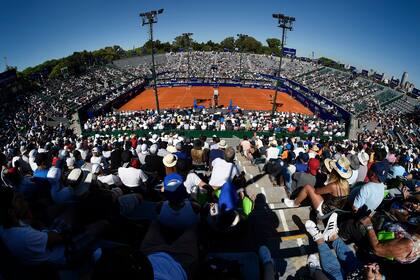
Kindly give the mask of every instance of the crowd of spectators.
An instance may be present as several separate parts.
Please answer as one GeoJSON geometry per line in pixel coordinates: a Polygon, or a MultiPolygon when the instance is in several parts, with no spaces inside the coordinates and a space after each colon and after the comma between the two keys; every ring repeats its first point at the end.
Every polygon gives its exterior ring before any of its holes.
{"type": "MultiPolygon", "coordinates": [[[[28,133],[8,145],[0,155],[1,173],[0,203],[1,271],[3,277],[36,277],[37,273],[49,278],[72,274],[75,279],[124,278],[159,279],[219,279],[223,277],[257,279],[261,276],[265,279],[274,279],[275,269],[267,241],[261,232],[261,210],[268,207],[263,197],[248,197],[246,180],[237,163],[237,150],[253,163],[264,165],[263,170],[270,175],[276,185],[284,186],[288,194],[283,203],[288,207],[311,206],[317,215],[317,219],[305,221],[305,228],[320,252],[308,257],[308,267],[314,278],[342,279],[352,277],[358,279],[380,279],[381,275],[393,277],[400,271],[409,271],[418,265],[420,238],[419,174],[420,152],[417,148],[408,148],[373,139],[356,141],[322,140],[310,136],[282,138],[271,136],[258,136],[257,131],[251,139],[245,137],[238,147],[229,146],[225,140],[214,137],[210,141],[203,137],[192,139],[176,134],[138,136],[134,134],[78,136],[60,126],[53,129],[46,126],[31,128],[28,133]],[[235,251],[235,260],[244,257],[244,251],[254,255],[255,262],[246,265],[249,274],[245,276],[242,266],[228,257],[235,251]],[[322,233],[318,227],[319,221],[325,222],[325,229],[322,233]],[[337,254],[332,254],[326,243],[331,243],[337,254]],[[355,245],[357,255],[349,248],[355,245]]],[[[140,117],[154,119],[153,112],[140,112],[140,117]]],[[[180,111],[179,119],[188,116],[187,112],[180,111]]],[[[257,118],[260,113],[252,112],[249,118],[257,118]]]]}
{"type": "Polygon", "coordinates": [[[225,111],[212,112],[207,110],[202,110],[198,111],[191,109],[186,109],[182,110],[169,110],[163,111],[159,116],[154,110],[119,112],[113,112],[87,120],[84,126],[84,130],[88,132],[105,132],[147,130],[178,130],[243,131],[262,131],[279,133],[284,132],[292,133],[315,134],[321,136],[328,136],[343,137],[345,134],[345,124],[343,123],[322,120],[314,116],[310,116],[296,113],[276,112],[273,117],[270,112],[262,111],[252,111],[248,112],[240,111],[233,113],[225,111]]]}
{"type": "Polygon", "coordinates": [[[64,74],[63,78],[58,79],[44,80],[31,92],[19,94],[13,102],[0,105],[0,114],[2,121],[0,124],[0,144],[8,144],[13,140],[25,135],[31,128],[42,129],[48,124],[68,126],[72,115],[78,108],[95,100],[97,101],[92,106],[91,110],[97,109],[134,87],[142,83],[144,80],[127,71],[111,66],[103,66],[90,69],[85,74],[75,77],[64,74]]]}
{"type": "MultiPolygon", "coordinates": [[[[256,83],[262,83],[268,85],[272,85],[273,81],[263,77],[259,74],[269,74],[274,76],[278,71],[279,58],[271,55],[263,55],[234,52],[213,52],[193,51],[189,53],[185,52],[170,53],[158,56],[157,69],[158,79],[163,80],[174,80],[181,81],[188,77],[204,80],[209,82],[222,80],[233,81],[245,80],[245,82],[256,83]],[[188,55],[190,58],[190,71],[188,75],[188,55]]],[[[292,78],[314,70],[320,68],[317,64],[296,59],[284,58],[282,76],[292,78]]],[[[129,61],[117,63],[122,67],[135,72],[151,75],[150,62],[146,59],[136,62],[134,66],[129,58],[129,61]]]]}
{"type": "Polygon", "coordinates": [[[360,78],[355,78],[352,74],[330,69],[320,69],[320,70],[298,77],[296,81],[320,94],[321,95],[339,104],[350,112],[355,114],[359,113],[356,104],[364,104],[363,108],[372,109],[377,108],[378,103],[374,94],[384,89],[382,86],[375,84],[370,81],[360,78]]]}
{"type": "Polygon", "coordinates": [[[286,206],[292,208],[309,205],[317,218],[303,222],[306,230],[318,247],[318,254],[313,254],[308,257],[308,266],[314,279],[381,279],[382,276],[394,279],[418,270],[419,259],[420,217],[419,149],[389,144],[376,139],[366,139],[358,141],[342,141],[317,142],[297,138],[287,139],[278,139],[271,137],[267,140],[257,136],[252,139],[244,138],[240,145],[240,149],[243,155],[254,163],[264,165],[263,169],[272,176],[273,182],[285,188],[288,194],[283,200],[286,206]],[[319,221],[323,221],[324,227],[323,231],[318,228],[319,221]],[[334,248],[335,254],[331,253],[328,243],[334,248]]]}

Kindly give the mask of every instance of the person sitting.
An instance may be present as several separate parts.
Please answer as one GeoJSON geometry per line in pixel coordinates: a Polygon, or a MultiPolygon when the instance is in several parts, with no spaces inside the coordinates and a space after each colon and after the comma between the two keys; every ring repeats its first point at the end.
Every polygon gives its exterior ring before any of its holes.
{"type": "Polygon", "coordinates": [[[2,240],[11,253],[22,263],[26,265],[39,265],[43,263],[50,263],[59,265],[63,265],[67,263],[65,252],[64,239],[60,234],[52,231],[48,232],[36,230],[29,225],[23,222],[27,219],[29,214],[28,204],[21,195],[14,193],[10,188],[0,188],[0,225],[4,227],[1,236],[2,240]]]}
{"type": "Polygon", "coordinates": [[[132,158],[132,153],[129,151],[124,151],[121,156],[122,156],[123,167],[118,168],[118,177],[120,177],[121,181],[124,185],[125,186],[129,188],[136,188],[141,187],[145,185],[148,179],[147,175],[142,171],[144,170],[134,168],[134,167],[129,166],[132,158]]]}
{"type": "Polygon", "coordinates": [[[154,144],[150,147],[149,152],[150,154],[146,156],[145,161],[145,165],[142,166],[142,170],[148,174],[155,174],[159,179],[163,179],[166,174],[165,173],[165,167],[162,161],[162,157],[161,157],[157,154],[158,150],[158,145],[154,144]]]}
{"type": "Polygon", "coordinates": [[[261,158],[261,154],[259,149],[256,146],[254,142],[251,142],[251,146],[249,150],[248,151],[248,158],[251,162],[255,164],[260,163],[264,163],[265,161],[265,159],[261,158]]]}
{"type": "Polygon", "coordinates": [[[316,177],[318,173],[320,167],[320,163],[318,159],[313,158],[309,160],[308,161],[308,166],[307,171],[301,172],[296,171],[292,176],[292,180],[291,189],[288,191],[294,192],[300,188],[306,185],[315,186],[316,182],[316,177]]]}
{"type": "Polygon", "coordinates": [[[156,279],[167,279],[188,280],[187,275],[183,267],[171,255],[171,253],[161,252],[156,251],[147,255],[139,250],[128,247],[120,247],[122,248],[110,249],[101,249],[99,259],[95,262],[92,277],[93,280],[112,279],[156,279]]]}
{"type": "Polygon", "coordinates": [[[106,185],[108,187],[120,187],[124,184],[120,181],[122,180],[117,176],[113,174],[106,174],[102,166],[98,164],[94,164],[93,163],[91,172],[96,175],[96,179],[102,184],[106,185]]]}
{"type": "Polygon", "coordinates": [[[147,155],[149,155],[148,147],[147,144],[143,143],[143,144],[137,146],[136,153],[137,151],[137,155],[141,164],[144,165],[145,163],[145,159],[147,155]]]}
{"type": "Polygon", "coordinates": [[[296,169],[296,172],[307,172],[308,168],[309,154],[307,153],[302,152],[298,154],[298,159],[295,165],[296,169]]]}
{"type": "Polygon", "coordinates": [[[226,141],[222,139],[217,144],[218,149],[211,149],[209,155],[209,166],[212,166],[212,162],[217,158],[223,159],[225,150],[228,146],[226,143],[226,141]]]}
{"type": "Polygon", "coordinates": [[[203,149],[202,148],[202,142],[198,139],[193,142],[193,147],[191,150],[191,154],[192,162],[193,166],[204,166],[206,161],[205,160],[205,154],[203,149]]]}
{"type": "Polygon", "coordinates": [[[279,149],[277,147],[277,142],[276,140],[272,140],[269,144],[270,146],[266,151],[266,162],[269,162],[271,160],[277,160],[279,157],[279,149]]]}
{"type": "Polygon", "coordinates": [[[369,156],[366,152],[362,151],[357,154],[360,164],[358,171],[358,176],[356,182],[365,182],[365,181],[367,174],[368,169],[367,167],[369,160],[369,156]]]}
{"type": "Polygon", "coordinates": [[[98,163],[96,164],[101,164],[102,166],[106,166],[106,161],[102,154],[101,153],[99,147],[94,147],[92,150],[92,157],[90,159],[90,163],[93,164],[98,163]]]}
{"type": "Polygon", "coordinates": [[[200,207],[199,205],[188,200],[188,194],[184,185],[183,184],[183,177],[177,173],[171,173],[164,178],[164,183],[163,194],[167,200],[157,206],[158,219],[161,226],[177,231],[181,232],[198,223],[200,207]]]}
{"type": "Polygon", "coordinates": [[[251,149],[251,145],[250,141],[249,141],[247,136],[244,136],[242,141],[240,143],[240,147],[241,151],[245,157],[249,158],[248,154],[250,147],[251,149]]]}
{"type": "Polygon", "coordinates": [[[375,263],[370,263],[367,265],[363,265],[352,250],[348,247],[338,235],[337,220],[337,214],[333,213],[330,217],[327,223],[326,228],[322,234],[314,222],[310,220],[306,221],[305,226],[306,230],[311,236],[317,245],[319,254],[319,258],[314,254],[310,255],[308,258],[310,269],[315,267],[321,265],[322,271],[328,279],[340,280],[347,279],[383,279],[380,270],[379,265],[375,263]],[[326,242],[331,242],[333,249],[334,247],[335,254],[334,254],[326,242]]]}
{"type": "Polygon", "coordinates": [[[362,206],[366,205],[368,211],[374,212],[383,200],[384,196],[384,192],[386,187],[384,183],[386,181],[389,170],[389,165],[385,164],[382,162],[376,162],[371,168],[368,173],[369,182],[359,187],[353,189],[350,195],[349,199],[352,205],[353,211],[357,212],[362,206]]]}
{"type": "Polygon", "coordinates": [[[176,146],[175,144],[176,152],[174,152],[174,156],[175,155],[181,160],[188,160],[188,156],[186,152],[184,150],[184,146],[182,141],[178,142],[177,142],[176,146]]]}
{"type": "Polygon", "coordinates": [[[122,164],[121,159],[121,155],[123,151],[123,150],[120,143],[118,142],[117,141],[114,145],[114,149],[111,152],[111,170],[114,171],[118,170],[119,166],[120,168],[122,164]]]}
{"type": "Polygon", "coordinates": [[[352,173],[349,162],[346,157],[341,157],[339,160],[335,161],[327,159],[324,163],[331,171],[331,173],[327,184],[323,187],[315,189],[312,185],[305,185],[294,200],[286,198],[283,200],[287,207],[299,207],[304,200],[309,197],[313,208],[317,210],[319,216],[322,216],[332,211],[337,208],[340,209],[344,207],[349,191],[349,187],[347,179],[351,177],[352,173]]]}
{"type": "Polygon", "coordinates": [[[357,155],[355,154],[351,154],[347,156],[347,157],[350,163],[350,166],[352,170],[352,176],[348,179],[350,187],[351,186],[352,186],[357,182],[358,176],[358,171],[360,167],[360,163],[357,155]]]}
{"type": "Polygon", "coordinates": [[[37,169],[34,171],[33,176],[39,178],[47,178],[47,176],[50,166],[48,156],[48,154],[43,152],[37,154],[36,157],[35,161],[37,165],[37,169]]]}
{"type": "Polygon", "coordinates": [[[231,180],[239,174],[238,168],[233,162],[235,155],[235,150],[231,147],[227,147],[224,152],[224,159],[216,158],[212,163],[212,174],[209,181],[209,185],[210,185],[215,189],[219,188],[224,185],[226,181],[231,180]]]}
{"type": "Polygon", "coordinates": [[[368,236],[369,242],[374,253],[376,255],[380,257],[388,258],[390,257],[394,259],[398,262],[404,264],[413,263],[420,258],[420,229],[419,227],[415,233],[410,235],[402,230],[399,232],[393,233],[397,236],[395,239],[389,240],[383,242],[379,242],[376,234],[372,224],[371,218],[368,216],[360,220],[360,223],[364,226],[368,236]]]}
{"type": "Polygon", "coordinates": [[[358,215],[354,217],[340,222],[340,235],[344,240],[357,242],[361,241],[364,237],[362,230],[360,228],[359,218],[369,215],[373,215],[374,211],[379,207],[383,200],[386,187],[384,183],[387,179],[389,168],[389,164],[382,161],[374,163],[368,173],[369,182],[353,188],[349,196],[348,202],[350,211],[351,210],[358,215]]]}

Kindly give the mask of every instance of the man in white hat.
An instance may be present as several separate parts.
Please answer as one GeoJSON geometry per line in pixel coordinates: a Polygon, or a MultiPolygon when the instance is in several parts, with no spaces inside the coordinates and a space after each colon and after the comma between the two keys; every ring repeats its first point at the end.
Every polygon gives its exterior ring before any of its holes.
{"type": "Polygon", "coordinates": [[[94,147],[92,150],[92,156],[90,160],[91,165],[92,164],[96,164],[94,163],[105,165],[106,163],[105,158],[102,156],[100,151],[98,147],[94,147]]]}
{"type": "Polygon", "coordinates": [[[153,144],[157,143],[159,140],[159,136],[157,134],[153,134],[150,140],[149,138],[149,141],[153,144]]]}
{"type": "MultiPolygon", "coordinates": [[[[147,155],[149,155],[148,147],[147,144],[144,143],[140,146],[140,150],[135,152],[137,152],[137,154],[138,158],[141,164],[144,165],[145,163],[145,159],[147,155]]],[[[138,145],[137,147],[139,147],[138,145]]]]}
{"type": "Polygon", "coordinates": [[[358,153],[357,156],[359,160],[360,165],[358,171],[357,183],[358,182],[364,182],[366,178],[368,169],[367,167],[369,160],[369,155],[364,151],[362,151],[358,153]]]}
{"type": "Polygon", "coordinates": [[[277,148],[278,144],[276,140],[271,137],[270,138],[272,139],[269,144],[270,146],[266,151],[266,162],[268,162],[271,160],[277,160],[279,155],[279,149],[277,148]]]}

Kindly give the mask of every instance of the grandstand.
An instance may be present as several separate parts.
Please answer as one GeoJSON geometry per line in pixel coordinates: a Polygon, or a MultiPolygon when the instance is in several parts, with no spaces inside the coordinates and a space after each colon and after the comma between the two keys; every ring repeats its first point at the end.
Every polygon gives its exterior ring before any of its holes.
{"type": "Polygon", "coordinates": [[[58,63],[49,70],[49,79],[37,72],[27,93],[16,88],[0,106],[0,279],[142,279],[161,273],[162,279],[348,279],[351,275],[363,280],[363,270],[369,269],[374,278],[400,279],[403,273],[415,273],[419,266],[420,214],[420,124],[418,116],[419,100],[351,71],[340,70],[326,66],[313,59],[294,57],[279,57],[266,51],[257,53],[217,48],[206,51],[208,46],[187,53],[169,44],[171,51],[155,54],[156,69],[151,69],[152,59],[150,55],[128,57],[123,49],[111,48],[126,55],[114,56],[108,48],[104,60],[88,58],[89,64],[76,54],[73,63],[58,63]],[[78,64],[73,72],[56,66],[78,64]],[[353,266],[353,270],[342,269],[338,259],[353,266]],[[331,243],[338,256],[333,254],[326,242],[331,243]]]}

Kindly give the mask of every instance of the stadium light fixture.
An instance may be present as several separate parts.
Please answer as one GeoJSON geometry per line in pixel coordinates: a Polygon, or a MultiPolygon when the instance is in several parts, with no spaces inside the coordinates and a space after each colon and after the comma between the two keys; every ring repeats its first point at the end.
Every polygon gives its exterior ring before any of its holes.
{"type": "Polygon", "coordinates": [[[190,45],[191,39],[190,37],[194,34],[192,33],[183,33],[182,36],[183,36],[187,39],[188,45],[187,47],[188,51],[187,55],[188,63],[187,62],[188,68],[188,76],[189,80],[191,78],[190,71],[190,54],[191,50],[190,45]]]}
{"type": "Polygon", "coordinates": [[[148,25],[149,27],[149,32],[151,45],[152,55],[152,74],[154,82],[154,85],[153,85],[156,102],[156,108],[159,115],[160,113],[159,101],[158,98],[157,85],[156,68],[154,54],[153,30],[153,24],[157,23],[157,16],[158,14],[162,14],[164,10],[162,9],[158,9],[160,10],[155,10],[147,12],[141,13],[140,12],[140,16],[142,19],[142,26],[148,25]]]}
{"type": "Polygon", "coordinates": [[[281,76],[281,72],[283,53],[284,44],[285,38],[285,34],[287,30],[291,31],[293,28],[293,23],[296,19],[293,17],[288,16],[278,13],[280,14],[273,14],[272,16],[273,18],[278,20],[278,25],[282,30],[281,49],[279,63],[278,75],[278,79],[276,83],[276,87],[273,101],[272,114],[273,115],[275,114],[277,105],[276,100],[277,102],[277,97],[281,76]]]}
{"type": "MultiPolygon", "coordinates": [[[[239,73],[239,80],[241,83],[242,77],[242,55],[243,49],[235,48],[239,50],[240,54],[240,58],[239,73]]],[[[245,34],[237,34],[238,38],[239,39],[241,40],[249,36],[245,34]]]]}

